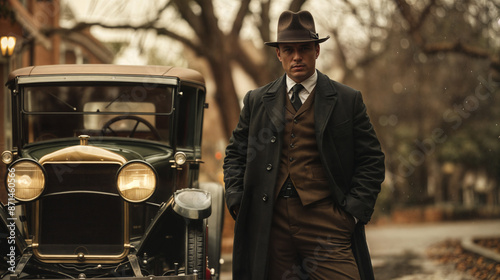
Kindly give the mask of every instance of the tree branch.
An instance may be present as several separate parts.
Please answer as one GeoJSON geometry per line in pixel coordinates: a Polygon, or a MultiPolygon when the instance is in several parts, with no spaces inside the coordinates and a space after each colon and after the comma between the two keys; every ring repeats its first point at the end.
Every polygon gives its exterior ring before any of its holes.
{"type": "Polygon", "coordinates": [[[234,20],[232,29],[230,33],[230,38],[235,39],[237,39],[241,30],[245,16],[248,14],[249,10],[249,5],[251,0],[242,0],[241,3],[240,7],[234,20]]]}
{"type": "Polygon", "coordinates": [[[158,9],[158,10],[156,14],[156,16],[154,20],[152,20],[152,22],[157,21],[161,18],[161,14],[169,7],[171,3],[170,1],[166,1],[162,7],[158,9]]]}
{"type": "Polygon", "coordinates": [[[197,35],[200,39],[201,37],[203,28],[203,24],[199,16],[194,13],[189,5],[189,1],[181,0],[171,0],[177,8],[177,9],[181,15],[181,16],[191,27],[197,35]]]}
{"type": "Polygon", "coordinates": [[[414,26],[415,19],[414,19],[412,14],[411,13],[411,8],[409,4],[404,0],[394,0],[396,6],[405,20],[409,23],[410,27],[414,26]]]}
{"type": "Polygon", "coordinates": [[[182,36],[168,29],[164,28],[154,28],[158,35],[164,35],[178,41],[186,46],[191,49],[199,55],[203,55],[205,53],[203,49],[203,47],[198,44],[197,44],[191,39],[182,36]]]}
{"type": "Polygon", "coordinates": [[[422,11],[419,16],[413,15],[412,11],[412,7],[404,0],[394,0],[395,3],[403,18],[408,24],[410,28],[410,33],[414,39],[420,44],[423,44],[423,39],[418,31],[420,29],[428,15],[430,14],[432,8],[435,4],[436,0],[431,0],[422,11]]]}
{"type": "Polygon", "coordinates": [[[430,1],[426,7],[423,10],[415,23],[414,29],[420,29],[420,28],[425,20],[430,14],[432,7],[435,5],[436,1],[437,0],[430,0],[430,1]]]}
{"type": "Polygon", "coordinates": [[[441,52],[450,52],[461,53],[471,57],[480,58],[491,58],[491,54],[485,49],[474,46],[469,45],[462,43],[459,39],[456,42],[451,42],[428,43],[422,46],[421,46],[424,53],[431,54],[435,54],[441,52]]]}
{"type": "Polygon", "coordinates": [[[338,29],[337,28],[333,28],[329,30],[332,35],[332,38],[337,46],[337,50],[338,56],[342,69],[346,74],[349,70],[349,68],[347,66],[347,58],[344,51],[343,46],[339,39],[338,33],[338,29]]]}
{"type": "Polygon", "coordinates": [[[271,3],[271,1],[261,1],[261,13],[260,17],[261,21],[259,25],[258,24],[258,29],[262,38],[264,42],[268,42],[271,40],[270,37],[270,18],[269,14],[271,3]]]}
{"type": "Polygon", "coordinates": [[[307,0],[294,0],[290,3],[289,10],[295,12],[296,12],[300,11],[302,7],[306,1],[307,0]]]}
{"type": "Polygon", "coordinates": [[[136,31],[139,30],[153,30],[159,35],[164,35],[169,37],[180,42],[190,48],[194,51],[199,54],[203,53],[202,48],[195,44],[192,40],[182,36],[172,31],[165,28],[159,28],[154,26],[155,22],[149,22],[136,26],[134,26],[127,24],[109,25],[104,23],[98,22],[80,22],[72,28],[68,29],[64,28],[59,28],[47,30],[48,35],[53,32],[60,32],[65,33],[78,32],[93,26],[97,26],[108,29],[121,29],[125,30],[128,29],[136,31]]]}
{"type": "Polygon", "coordinates": [[[410,27],[409,34],[413,39],[416,45],[426,54],[434,54],[442,52],[459,53],[470,57],[477,58],[488,59],[491,63],[491,68],[498,72],[498,65],[499,60],[497,56],[495,56],[487,49],[463,43],[460,39],[453,41],[448,41],[432,43],[429,43],[424,40],[421,33],[421,29],[424,21],[430,14],[432,7],[436,4],[436,0],[431,0],[427,6],[423,10],[418,18],[413,17],[411,10],[411,6],[404,0],[394,0],[402,16],[408,23],[410,27]]]}

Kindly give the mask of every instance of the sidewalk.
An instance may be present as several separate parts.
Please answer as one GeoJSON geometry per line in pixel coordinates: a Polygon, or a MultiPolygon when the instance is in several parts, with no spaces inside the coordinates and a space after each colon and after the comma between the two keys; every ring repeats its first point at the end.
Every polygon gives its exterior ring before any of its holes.
{"type": "MultiPolygon", "coordinates": [[[[367,239],[371,254],[376,277],[379,280],[468,280],[475,279],[470,276],[456,271],[452,265],[440,265],[427,258],[426,251],[429,246],[448,239],[456,239],[463,240],[480,237],[487,237],[500,236],[500,219],[498,220],[468,221],[420,224],[396,224],[380,226],[368,226],[366,230],[367,239]]],[[[232,280],[230,271],[231,263],[231,255],[227,254],[223,256],[224,262],[222,266],[222,272],[220,280],[232,280]]]]}
{"type": "Polygon", "coordinates": [[[473,238],[484,237],[500,236],[500,220],[486,220],[484,221],[468,221],[439,223],[396,225],[377,226],[373,227],[367,227],[367,239],[370,249],[372,257],[372,261],[377,279],[420,280],[464,280],[475,279],[470,276],[459,272],[455,270],[454,265],[441,265],[427,258],[426,251],[430,246],[448,239],[464,240],[473,238]]]}

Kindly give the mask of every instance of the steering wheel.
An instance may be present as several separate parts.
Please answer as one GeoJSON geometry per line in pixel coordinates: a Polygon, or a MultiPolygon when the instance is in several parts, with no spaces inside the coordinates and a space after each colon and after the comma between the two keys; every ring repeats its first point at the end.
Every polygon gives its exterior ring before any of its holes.
{"type": "Polygon", "coordinates": [[[117,134],[110,126],[115,123],[119,121],[128,120],[135,120],[136,122],[133,128],[128,137],[131,138],[133,137],[140,123],[142,123],[146,125],[153,135],[156,141],[157,140],[161,140],[161,138],[157,129],[150,123],[146,120],[140,117],[131,115],[127,115],[129,116],[118,116],[111,119],[104,124],[101,130],[101,136],[105,135],[107,130],[111,131],[115,137],[117,134]]]}

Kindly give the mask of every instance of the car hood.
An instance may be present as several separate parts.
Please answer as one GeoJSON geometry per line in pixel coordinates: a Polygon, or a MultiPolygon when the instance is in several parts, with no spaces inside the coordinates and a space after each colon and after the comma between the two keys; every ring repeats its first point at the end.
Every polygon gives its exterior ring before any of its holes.
{"type": "Polygon", "coordinates": [[[119,139],[101,140],[95,142],[89,141],[89,145],[80,145],[78,140],[71,139],[67,140],[50,141],[27,145],[20,153],[21,157],[26,158],[31,158],[42,163],[52,161],[114,161],[122,163],[132,160],[138,160],[153,161],[172,157],[172,148],[151,141],[123,140],[119,139]]]}

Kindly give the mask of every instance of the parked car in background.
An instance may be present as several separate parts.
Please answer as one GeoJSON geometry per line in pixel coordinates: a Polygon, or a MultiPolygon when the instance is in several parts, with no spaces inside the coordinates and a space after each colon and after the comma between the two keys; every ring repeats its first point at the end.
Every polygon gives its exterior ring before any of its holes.
{"type": "Polygon", "coordinates": [[[13,147],[2,153],[2,160],[6,169],[5,188],[7,199],[0,208],[0,255],[6,260],[0,263],[1,277],[7,279],[109,278],[122,277],[157,279],[218,279],[221,235],[223,218],[223,187],[219,184],[198,182],[201,159],[202,128],[206,89],[203,77],[194,70],[162,66],[76,65],[53,65],[22,68],[12,72],[9,76],[7,86],[10,91],[13,147]]]}

